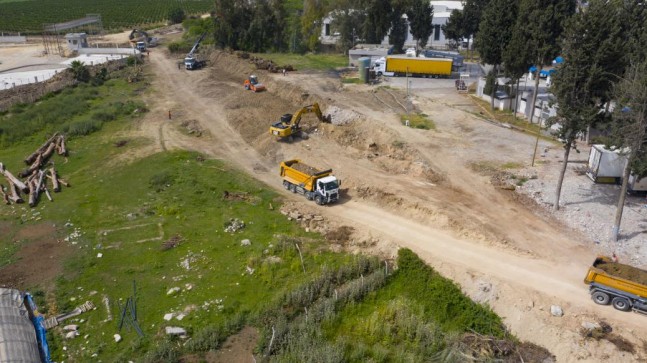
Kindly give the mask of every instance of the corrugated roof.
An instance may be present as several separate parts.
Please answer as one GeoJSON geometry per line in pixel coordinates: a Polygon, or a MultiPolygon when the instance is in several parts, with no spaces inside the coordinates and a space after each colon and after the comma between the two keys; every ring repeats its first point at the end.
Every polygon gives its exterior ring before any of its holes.
{"type": "Polygon", "coordinates": [[[18,290],[12,289],[0,288],[0,363],[40,363],[41,361],[35,331],[24,303],[23,296],[18,290]]]}

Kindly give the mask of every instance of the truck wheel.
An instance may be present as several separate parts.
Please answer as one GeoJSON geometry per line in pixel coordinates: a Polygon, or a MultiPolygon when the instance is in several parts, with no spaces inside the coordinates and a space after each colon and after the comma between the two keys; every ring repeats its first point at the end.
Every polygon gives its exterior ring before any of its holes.
{"type": "Polygon", "coordinates": [[[594,291],[596,292],[592,293],[592,298],[595,303],[602,305],[608,305],[610,301],[610,296],[607,294],[601,291],[594,291]]]}
{"type": "Polygon", "coordinates": [[[294,193],[297,193],[297,186],[293,184],[290,186],[290,190],[294,193]]]}
{"type": "Polygon", "coordinates": [[[283,181],[283,185],[286,190],[290,190],[291,188],[291,183],[287,181],[283,181]]]}
{"type": "Polygon", "coordinates": [[[315,196],[315,202],[319,205],[323,205],[324,203],[323,204],[323,199],[320,195],[316,195],[318,196],[315,196]]]}
{"type": "Polygon", "coordinates": [[[616,297],[612,300],[612,304],[615,309],[622,311],[628,311],[631,309],[631,305],[628,299],[627,299],[623,297],[616,297]]]}

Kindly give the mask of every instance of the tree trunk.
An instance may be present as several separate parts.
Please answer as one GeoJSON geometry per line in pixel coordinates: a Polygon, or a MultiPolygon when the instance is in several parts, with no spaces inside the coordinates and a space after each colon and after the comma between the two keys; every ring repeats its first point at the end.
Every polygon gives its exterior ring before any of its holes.
{"type": "Polygon", "coordinates": [[[5,176],[9,181],[11,184],[15,184],[21,191],[26,192],[29,188],[21,181],[14,176],[7,170],[5,169],[3,172],[5,176]]]}
{"type": "Polygon", "coordinates": [[[553,209],[555,212],[559,210],[559,204],[562,186],[565,174],[567,167],[568,160],[573,141],[570,138],[566,144],[565,143],[565,148],[563,160],[563,164],[561,169],[557,184],[554,204],[553,209]]]}
{"type": "Polygon", "coordinates": [[[9,188],[11,196],[8,198],[15,203],[23,203],[23,199],[20,196],[19,191],[15,184],[11,183],[11,180],[10,183],[9,188]]]}
{"type": "MultiPolygon", "coordinates": [[[[614,223],[612,228],[611,239],[612,242],[618,242],[620,224],[621,224],[622,217],[626,196],[628,181],[631,170],[630,163],[628,161],[623,174],[622,184],[618,201],[614,223]]],[[[630,161],[633,158],[629,158],[630,161]]]]}
{"type": "Polygon", "coordinates": [[[43,151],[47,149],[52,142],[58,137],[58,133],[56,133],[51,137],[38,149],[24,160],[27,165],[28,165],[32,164],[39,154],[43,153],[43,151]]]}
{"type": "MultiPolygon", "coordinates": [[[[538,94],[539,82],[539,75],[542,68],[538,68],[535,75],[535,85],[532,100],[532,107],[529,121],[532,125],[535,112],[535,106],[538,94]]],[[[541,124],[540,120],[538,123],[541,124]]]]}
{"type": "MultiPolygon", "coordinates": [[[[535,106],[537,98],[539,85],[539,75],[542,68],[537,68],[535,79],[535,86],[532,101],[530,118],[530,122],[532,125],[536,106],[535,106]]],[[[534,166],[535,158],[541,130],[541,118],[538,121],[538,127],[535,144],[532,159],[531,166],[534,166]]]]}
{"type": "Polygon", "coordinates": [[[50,168],[50,177],[52,181],[53,189],[54,192],[60,192],[60,187],[58,179],[57,174],[54,168],[50,168]]]}
{"type": "Polygon", "coordinates": [[[497,77],[497,65],[494,65],[493,69],[492,71],[494,76],[491,93],[491,110],[494,111],[494,100],[498,84],[497,77]]]}

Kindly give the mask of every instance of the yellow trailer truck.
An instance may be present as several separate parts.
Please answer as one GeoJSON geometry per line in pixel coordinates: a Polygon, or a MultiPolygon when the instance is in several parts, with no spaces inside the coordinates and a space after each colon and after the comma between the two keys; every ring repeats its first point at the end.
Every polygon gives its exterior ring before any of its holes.
{"type": "Polygon", "coordinates": [[[615,262],[611,258],[603,256],[598,256],[589,269],[584,281],[588,285],[593,301],[598,304],[603,305],[612,304],[617,310],[626,311],[632,310],[639,313],[647,314],[647,271],[642,270],[635,267],[615,262]]]}
{"type": "Polygon", "coordinates": [[[309,200],[314,200],[317,204],[322,205],[328,204],[339,200],[339,188],[340,182],[336,177],[332,175],[332,169],[320,171],[303,163],[297,159],[282,162],[280,166],[280,174],[283,179],[283,184],[284,188],[295,193],[303,194],[309,200]]]}
{"type": "Polygon", "coordinates": [[[394,76],[404,76],[408,74],[412,76],[433,77],[447,77],[451,76],[453,59],[449,58],[427,58],[400,56],[387,56],[376,61],[374,69],[377,75],[394,76]]]}

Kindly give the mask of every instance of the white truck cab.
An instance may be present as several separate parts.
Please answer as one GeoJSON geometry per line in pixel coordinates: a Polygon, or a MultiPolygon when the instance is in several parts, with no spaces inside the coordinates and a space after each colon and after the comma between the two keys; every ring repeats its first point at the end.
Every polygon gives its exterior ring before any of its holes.
{"type": "Polygon", "coordinates": [[[140,41],[136,43],[136,49],[142,52],[146,51],[146,43],[142,41],[140,41]]]}
{"type": "Polygon", "coordinates": [[[322,199],[326,202],[325,204],[333,202],[339,200],[339,191],[340,181],[334,176],[327,176],[316,180],[316,186],[315,191],[316,195],[314,199],[320,204],[316,197],[320,196],[324,198],[322,199]]]}
{"type": "Polygon", "coordinates": [[[373,69],[378,77],[381,76],[393,76],[395,72],[386,72],[386,57],[380,57],[375,63],[373,67],[373,69]]]}

